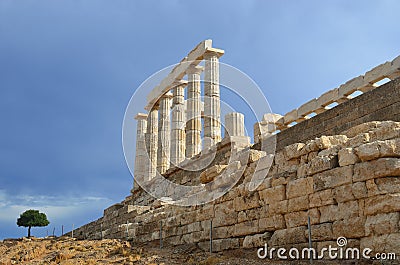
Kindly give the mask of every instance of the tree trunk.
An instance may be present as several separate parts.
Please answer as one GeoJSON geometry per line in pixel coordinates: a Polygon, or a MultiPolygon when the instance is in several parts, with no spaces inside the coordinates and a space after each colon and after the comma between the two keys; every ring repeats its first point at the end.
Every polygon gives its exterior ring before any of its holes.
{"type": "Polygon", "coordinates": [[[31,235],[31,226],[29,226],[28,229],[28,239],[31,235]]]}

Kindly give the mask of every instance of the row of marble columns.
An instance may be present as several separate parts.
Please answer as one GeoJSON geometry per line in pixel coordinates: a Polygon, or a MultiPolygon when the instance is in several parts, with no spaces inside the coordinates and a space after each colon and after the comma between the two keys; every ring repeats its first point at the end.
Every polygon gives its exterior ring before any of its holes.
{"type": "Polygon", "coordinates": [[[219,73],[219,53],[212,51],[205,53],[204,57],[205,63],[205,67],[194,65],[189,66],[186,71],[187,81],[178,81],[172,89],[172,93],[168,92],[160,97],[157,103],[150,109],[148,114],[138,114],[135,118],[138,124],[137,129],[136,158],[135,161],[135,177],[141,177],[151,179],[155,177],[157,171],[162,174],[166,172],[171,165],[177,165],[186,158],[190,158],[200,153],[203,149],[207,149],[221,141],[220,102],[219,73]],[[204,112],[202,116],[201,86],[201,81],[200,76],[204,69],[204,112]],[[202,132],[202,117],[204,117],[204,143],[202,144],[201,134],[202,132]],[[187,97],[185,106],[185,87],[187,87],[187,97]],[[170,111],[172,108],[171,119],[170,118],[170,111]]]}

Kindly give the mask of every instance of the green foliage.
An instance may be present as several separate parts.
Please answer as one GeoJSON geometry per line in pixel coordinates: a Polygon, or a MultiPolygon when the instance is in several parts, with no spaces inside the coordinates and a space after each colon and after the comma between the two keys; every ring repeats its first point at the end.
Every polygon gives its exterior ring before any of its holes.
{"type": "Polygon", "coordinates": [[[33,227],[41,227],[46,226],[50,223],[47,219],[47,216],[43,213],[41,213],[37,210],[28,210],[23,213],[20,216],[17,220],[17,225],[19,226],[28,227],[28,237],[30,237],[30,228],[33,227]]]}

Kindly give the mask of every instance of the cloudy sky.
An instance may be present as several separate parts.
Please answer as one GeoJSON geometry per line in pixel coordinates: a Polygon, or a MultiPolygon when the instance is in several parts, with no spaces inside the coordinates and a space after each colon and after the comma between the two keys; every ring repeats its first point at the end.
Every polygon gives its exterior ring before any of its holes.
{"type": "Polygon", "coordinates": [[[283,114],[381,63],[400,55],[400,29],[398,25],[399,1],[391,0],[282,1],[188,1],[180,0],[158,1],[46,0],[0,0],[0,238],[19,237],[26,234],[26,230],[16,226],[16,219],[23,210],[32,208],[46,212],[51,223],[49,227],[33,229],[33,235],[42,236],[55,228],[58,235],[63,224],[68,231],[73,224],[78,226],[100,217],[103,209],[127,196],[132,185],[132,178],[125,162],[121,141],[122,124],[126,107],[136,88],[152,74],[165,67],[178,62],[200,41],[211,38],[215,46],[227,52],[220,60],[242,70],[258,84],[268,99],[273,112],[283,114]]]}

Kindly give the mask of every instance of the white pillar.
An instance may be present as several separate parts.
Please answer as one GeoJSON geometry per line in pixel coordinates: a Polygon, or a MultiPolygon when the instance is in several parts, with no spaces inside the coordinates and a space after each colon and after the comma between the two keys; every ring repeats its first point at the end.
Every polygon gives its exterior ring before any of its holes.
{"type": "Polygon", "coordinates": [[[156,176],[157,164],[157,159],[158,137],[158,104],[157,104],[153,106],[153,107],[150,111],[148,117],[147,123],[146,140],[146,147],[148,155],[149,160],[147,164],[146,165],[148,180],[152,179],[156,176]]]}
{"type": "Polygon", "coordinates": [[[170,157],[172,165],[177,165],[185,159],[185,123],[186,119],[185,114],[184,89],[187,85],[186,82],[185,84],[181,84],[177,86],[173,89],[172,110],[171,136],[171,157],[170,157]]]}
{"type": "Polygon", "coordinates": [[[244,121],[244,115],[240,113],[236,112],[232,112],[225,115],[225,129],[226,127],[225,133],[225,137],[228,136],[232,137],[233,136],[245,136],[244,121]]]}
{"type": "Polygon", "coordinates": [[[186,72],[188,76],[187,101],[187,111],[186,134],[186,157],[190,158],[200,153],[202,148],[201,137],[201,91],[200,74],[204,67],[196,66],[190,66],[186,72]]]}
{"type": "Polygon", "coordinates": [[[234,112],[232,113],[228,113],[225,117],[225,133],[224,140],[225,140],[230,142],[232,146],[232,150],[240,150],[244,148],[246,148],[250,146],[250,137],[246,136],[245,132],[244,119],[244,115],[240,113],[234,112]]]}
{"type": "Polygon", "coordinates": [[[223,50],[218,50],[214,51],[207,51],[204,55],[205,64],[204,87],[204,145],[204,149],[206,149],[217,143],[221,141],[221,134],[220,99],[219,74],[219,57],[223,54],[223,50]]]}
{"type": "Polygon", "coordinates": [[[134,118],[137,122],[136,146],[135,160],[134,171],[134,190],[136,190],[140,187],[137,184],[137,179],[142,180],[144,179],[146,174],[146,170],[145,165],[146,165],[147,157],[145,139],[145,135],[147,128],[147,114],[142,113],[138,113],[134,118]]]}
{"type": "Polygon", "coordinates": [[[157,171],[161,174],[165,173],[169,167],[170,163],[170,116],[171,102],[172,94],[168,92],[161,97],[159,101],[159,109],[158,132],[158,138],[157,161],[157,171]]]}

